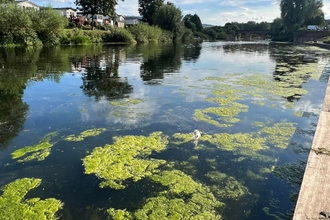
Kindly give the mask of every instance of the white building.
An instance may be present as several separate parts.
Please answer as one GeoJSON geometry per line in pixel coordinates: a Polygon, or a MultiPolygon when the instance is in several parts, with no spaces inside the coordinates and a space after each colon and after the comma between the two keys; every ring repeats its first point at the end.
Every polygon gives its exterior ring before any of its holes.
{"type": "Polygon", "coordinates": [[[124,16],[125,21],[126,25],[130,26],[131,25],[137,25],[141,23],[142,23],[142,19],[141,17],[133,16],[124,16]]]}
{"type": "Polygon", "coordinates": [[[24,9],[33,9],[37,11],[39,11],[40,7],[36,4],[32,2],[29,0],[16,0],[15,2],[18,6],[23,8],[24,9]]]}
{"type": "Polygon", "coordinates": [[[67,18],[76,18],[77,16],[77,10],[73,8],[69,7],[65,7],[63,8],[53,8],[53,10],[55,10],[61,15],[67,18]]]}

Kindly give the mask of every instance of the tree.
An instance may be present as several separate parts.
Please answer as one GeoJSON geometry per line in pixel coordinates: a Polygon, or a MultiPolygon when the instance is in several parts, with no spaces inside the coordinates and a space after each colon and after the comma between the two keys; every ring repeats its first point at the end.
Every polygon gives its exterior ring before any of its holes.
{"type": "Polygon", "coordinates": [[[139,6],[138,10],[140,15],[142,16],[142,20],[145,22],[150,23],[148,24],[153,25],[153,21],[152,19],[154,15],[156,10],[164,4],[164,0],[139,0],[139,6]]]}
{"type": "Polygon", "coordinates": [[[195,25],[196,29],[198,32],[202,32],[203,28],[202,23],[198,15],[197,14],[193,14],[195,15],[191,16],[189,21],[195,25]]]}
{"type": "Polygon", "coordinates": [[[203,31],[203,27],[200,19],[198,15],[197,14],[191,15],[192,14],[187,14],[183,19],[184,24],[187,28],[192,30],[194,32],[196,31],[201,32],[203,31]]]}
{"type": "Polygon", "coordinates": [[[117,0],[75,0],[75,5],[82,11],[84,15],[88,15],[88,14],[92,15],[92,25],[94,28],[94,15],[100,14],[104,15],[108,15],[109,17],[114,18],[115,16],[115,7],[117,4],[117,0]]]}
{"type": "Polygon", "coordinates": [[[309,20],[308,19],[323,15],[323,17],[324,17],[322,9],[323,5],[322,0],[281,0],[280,6],[281,10],[281,17],[285,26],[287,29],[291,29],[292,26],[296,24],[300,25],[305,25],[305,21],[309,20]]]}
{"type": "Polygon", "coordinates": [[[153,18],[154,24],[165,30],[172,32],[173,36],[173,40],[177,40],[180,39],[184,31],[183,29],[182,14],[181,10],[177,8],[173,5],[167,4],[168,5],[163,5],[156,11],[154,16],[153,18]]]}
{"type": "Polygon", "coordinates": [[[292,41],[293,39],[293,33],[303,26],[304,26],[310,22],[319,22],[321,26],[324,22],[324,15],[322,9],[323,5],[322,0],[281,0],[280,6],[281,12],[281,16],[285,30],[285,35],[287,36],[287,40],[292,41]]]}
{"type": "Polygon", "coordinates": [[[36,12],[32,11],[30,16],[34,29],[37,34],[38,38],[44,43],[50,45],[54,45],[58,43],[61,33],[61,32],[65,27],[68,23],[68,19],[62,16],[57,12],[50,7],[48,7],[44,9],[36,12]]]}
{"type": "Polygon", "coordinates": [[[283,40],[284,35],[285,31],[284,24],[283,25],[283,20],[281,18],[278,18],[274,19],[271,25],[270,30],[270,34],[272,38],[272,40],[283,40]]]}

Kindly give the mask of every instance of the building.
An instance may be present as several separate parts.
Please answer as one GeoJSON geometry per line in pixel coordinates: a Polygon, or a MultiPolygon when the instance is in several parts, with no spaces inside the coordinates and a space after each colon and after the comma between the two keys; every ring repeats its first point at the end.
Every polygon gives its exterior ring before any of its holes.
{"type": "Polygon", "coordinates": [[[128,26],[134,25],[138,25],[138,24],[142,23],[142,17],[134,16],[126,16],[124,17],[125,21],[125,24],[128,26]]]}
{"type": "Polygon", "coordinates": [[[72,19],[77,17],[77,10],[73,8],[69,7],[65,7],[63,8],[53,8],[53,10],[55,10],[61,15],[69,19],[72,19]]]}
{"type": "Polygon", "coordinates": [[[32,2],[29,0],[19,0],[15,1],[15,2],[18,6],[23,8],[24,9],[32,9],[38,11],[40,10],[40,7],[36,4],[32,2]]]}

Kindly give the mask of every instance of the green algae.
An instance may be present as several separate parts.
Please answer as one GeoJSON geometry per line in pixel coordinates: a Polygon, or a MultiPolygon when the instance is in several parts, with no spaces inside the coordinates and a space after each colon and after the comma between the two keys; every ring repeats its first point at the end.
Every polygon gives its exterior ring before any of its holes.
{"type": "Polygon", "coordinates": [[[110,209],[107,210],[108,214],[115,220],[126,220],[133,219],[130,213],[131,212],[126,211],[126,210],[110,208],[110,209]]]}
{"type": "Polygon", "coordinates": [[[213,144],[216,145],[218,148],[230,151],[236,150],[238,148],[248,148],[256,151],[260,150],[264,150],[270,148],[265,144],[267,139],[259,137],[256,137],[256,135],[249,133],[239,133],[231,134],[225,133],[221,133],[219,134],[214,134],[212,139],[208,140],[213,144]]]}
{"type": "Polygon", "coordinates": [[[197,165],[199,161],[199,159],[197,155],[194,155],[190,157],[189,156],[188,160],[184,161],[175,161],[167,163],[166,166],[169,168],[175,168],[180,170],[187,174],[194,176],[197,174],[197,165]]]}
{"type": "Polygon", "coordinates": [[[286,181],[287,181],[287,183],[293,186],[300,186],[302,181],[306,165],[306,162],[302,161],[295,161],[297,162],[284,164],[280,166],[276,166],[274,169],[274,175],[286,181]]]}
{"type": "Polygon", "coordinates": [[[0,197],[0,201],[1,219],[21,219],[28,220],[43,219],[52,220],[59,219],[56,215],[57,211],[62,208],[63,204],[62,202],[54,198],[50,198],[43,200],[39,198],[23,199],[29,191],[39,186],[41,182],[41,179],[29,178],[22,178],[8,184],[3,188],[3,193],[0,197]]]}
{"type": "Polygon", "coordinates": [[[266,177],[262,175],[254,172],[250,170],[247,170],[246,173],[247,178],[255,180],[264,180],[265,178],[266,177]]]}
{"type": "Polygon", "coordinates": [[[122,101],[111,101],[110,104],[114,106],[121,107],[126,107],[130,105],[131,104],[135,105],[138,104],[145,102],[141,99],[137,99],[129,98],[131,99],[126,99],[122,101]]]}
{"type": "Polygon", "coordinates": [[[106,129],[104,128],[92,128],[94,129],[90,129],[82,132],[78,135],[77,136],[75,135],[68,135],[68,136],[64,138],[64,140],[69,141],[73,141],[77,142],[82,141],[87,137],[97,136],[106,131],[106,129]]]}
{"type": "MultiPolygon", "coordinates": [[[[178,219],[176,220],[190,219],[194,220],[201,219],[212,220],[221,219],[221,216],[215,214],[214,210],[210,210],[204,205],[213,206],[215,204],[203,204],[204,201],[209,202],[213,201],[208,201],[208,198],[200,198],[204,200],[198,203],[194,203],[197,198],[193,198],[188,202],[186,202],[181,198],[167,198],[164,196],[158,196],[160,197],[155,197],[147,199],[146,203],[141,210],[138,210],[135,214],[135,219],[139,220],[150,219],[178,219]]],[[[197,195],[193,195],[193,197],[199,196],[197,195]]],[[[216,200],[214,201],[217,205],[216,200]]]]}
{"type": "Polygon", "coordinates": [[[195,192],[200,185],[192,179],[192,178],[181,171],[177,170],[173,170],[171,171],[164,171],[159,174],[155,174],[150,177],[154,182],[157,182],[165,186],[169,187],[169,190],[165,192],[167,193],[180,194],[190,194],[195,192]]]}
{"type": "Polygon", "coordinates": [[[297,117],[302,117],[304,113],[303,111],[297,111],[292,114],[295,115],[297,117]]]}
{"type": "Polygon", "coordinates": [[[263,155],[256,151],[252,149],[246,148],[241,148],[237,150],[237,154],[240,155],[241,158],[244,157],[247,159],[254,160],[252,161],[257,161],[265,163],[273,163],[277,162],[277,158],[275,158],[271,156],[263,155]]]}
{"type": "Polygon", "coordinates": [[[141,136],[132,136],[114,137],[115,143],[110,145],[108,144],[103,147],[96,147],[90,155],[86,156],[83,160],[83,166],[84,164],[86,174],[94,174],[102,180],[100,187],[109,187],[117,189],[122,189],[126,187],[124,181],[131,179],[135,182],[145,177],[150,176],[155,172],[158,172],[157,168],[161,165],[166,163],[166,161],[157,159],[147,158],[154,152],[159,152],[165,150],[168,143],[168,137],[159,132],[154,132],[149,137],[141,136]]]}
{"type": "Polygon", "coordinates": [[[193,140],[193,133],[187,134],[180,133],[176,133],[172,136],[173,138],[172,143],[179,145],[185,143],[189,142],[193,140]]]}
{"type": "Polygon", "coordinates": [[[219,209],[224,207],[224,204],[216,200],[209,188],[195,181],[183,172],[178,170],[169,170],[150,176],[150,179],[163,185],[164,186],[168,187],[168,190],[162,191],[155,197],[148,198],[140,209],[133,212],[128,212],[125,210],[116,210],[112,208],[108,209],[108,212],[113,219],[135,219],[139,220],[150,219],[197,219],[207,219],[211,220],[216,219],[221,219],[221,216],[217,213],[219,209]]]}
{"type": "Polygon", "coordinates": [[[52,138],[58,135],[58,133],[56,132],[52,132],[48,134],[37,144],[32,146],[27,146],[23,148],[21,148],[15,151],[11,154],[13,159],[16,159],[21,158],[17,161],[19,162],[26,162],[34,160],[43,161],[44,159],[50,155],[50,151],[54,144],[50,142],[52,138]]]}
{"type": "Polygon", "coordinates": [[[265,127],[261,129],[258,133],[262,135],[266,135],[267,141],[272,144],[279,148],[280,148],[284,149],[288,147],[290,139],[292,137],[296,130],[295,123],[283,122],[282,123],[278,123],[271,127],[265,127]]]}
{"type": "Polygon", "coordinates": [[[216,159],[212,158],[211,160],[211,158],[207,158],[206,160],[205,158],[206,163],[208,164],[211,169],[216,169],[218,164],[217,163],[216,159]]]}
{"type": "Polygon", "coordinates": [[[219,198],[224,199],[228,199],[237,200],[246,195],[250,194],[248,188],[246,187],[238,181],[233,177],[227,175],[227,174],[219,172],[220,171],[211,171],[204,175],[209,178],[209,179],[213,184],[210,188],[214,195],[219,198]]]}

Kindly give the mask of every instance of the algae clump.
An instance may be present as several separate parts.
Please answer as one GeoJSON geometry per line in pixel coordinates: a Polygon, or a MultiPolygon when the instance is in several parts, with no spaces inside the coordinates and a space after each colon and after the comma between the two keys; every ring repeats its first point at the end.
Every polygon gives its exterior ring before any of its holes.
{"type": "Polygon", "coordinates": [[[162,172],[159,174],[155,174],[150,177],[153,181],[157,182],[169,188],[168,189],[159,193],[157,197],[148,198],[145,202],[142,208],[131,213],[124,210],[115,210],[112,208],[108,209],[108,212],[113,219],[135,219],[139,220],[150,219],[195,219],[207,219],[212,220],[221,219],[220,215],[216,214],[219,209],[224,207],[224,204],[216,200],[209,188],[195,181],[183,172],[178,170],[168,170],[162,172]]]}
{"type": "Polygon", "coordinates": [[[276,124],[272,127],[265,127],[260,130],[259,133],[260,134],[266,135],[266,137],[269,143],[274,144],[276,147],[284,149],[289,145],[289,141],[291,137],[292,137],[296,130],[296,128],[293,123],[285,122],[281,122],[283,123],[278,123],[276,124]]]}
{"type": "Polygon", "coordinates": [[[154,152],[159,152],[166,149],[168,142],[168,137],[159,132],[154,132],[149,137],[141,136],[130,136],[114,137],[115,143],[106,145],[105,147],[98,147],[94,149],[92,153],[83,159],[83,164],[85,168],[85,173],[90,174],[94,173],[98,177],[103,180],[99,187],[109,187],[117,189],[121,189],[125,188],[124,181],[131,179],[135,182],[145,177],[150,176],[155,172],[157,172],[157,168],[161,165],[166,163],[166,161],[152,158],[147,158],[154,152]]]}
{"type": "Polygon", "coordinates": [[[224,173],[223,173],[216,171],[209,171],[205,176],[209,178],[212,183],[215,183],[210,188],[214,195],[220,198],[225,199],[230,199],[237,200],[244,196],[245,195],[250,194],[248,188],[243,185],[233,177],[229,176],[228,176],[224,173]]]}
{"type": "Polygon", "coordinates": [[[17,220],[22,219],[27,220],[44,219],[51,220],[60,219],[55,215],[58,210],[62,208],[63,204],[62,202],[54,198],[50,198],[43,200],[39,198],[23,199],[28,192],[28,191],[39,186],[41,182],[41,179],[29,178],[22,178],[24,179],[19,179],[6,185],[3,189],[3,193],[0,197],[0,201],[1,219],[13,219],[17,220]]]}
{"type": "Polygon", "coordinates": [[[50,151],[54,144],[50,142],[52,138],[56,136],[59,133],[55,132],[51,132],[44,137],[42,141],[41,140],[38,144],[31,146],[27,146],[23,148],[21,148],[15,151],[11,154],[13,159],[23,158],[18,160],[18,162],[25,162],[35,160],[41,161],[43,160],[50,155],[50,151]]]}
{"type": "Polygon", "coordinates": [[[257,137],[256,138],[254,134],[246,133],[239,133],[231,134],[225,133],[222,133],[218,134],[214,134],[212,139],[208,140],[213,144],[217,146],[217,147],[228,151],[232,151],[237,149],[240,148],[249,148],[256,151],[268,149],[268,146],[265,145],[266,138],[257,137]]]}
{"type": "Polygon", "coordinates": [[[134,105],[139,104],[144,102],[143,100],[139,99],[129,98],[131,99],[126,99],[123,101],[117,102],[119,101],[111,101],[110,104],[114,106],[123,107],[125,107],[129,105],[129,104],[133,104],[134,105]]]}
{"type": "Polygon", "coordinates": [[[69,141],[74,141],[78,142],[79,141],[83,141],[86,137],[97,136],[106,131],[106,129],[104,128],[93,128],[95,129],[90,129],[82,132],[78,135],[77,136],[73,135],[70,135],[64,138],[64,140],[69,141]]]}

